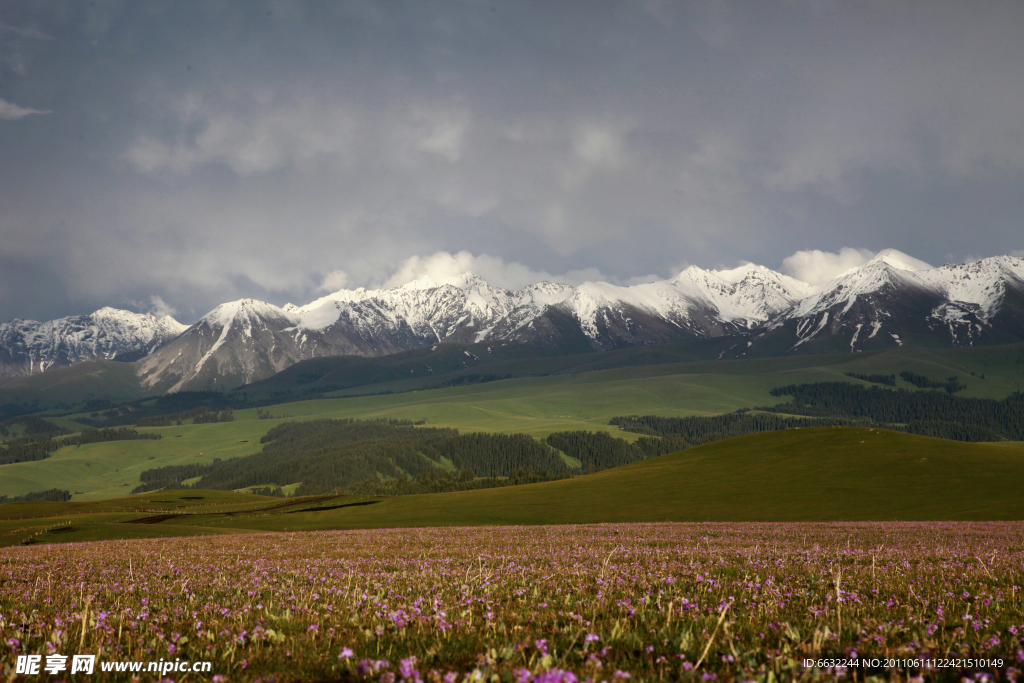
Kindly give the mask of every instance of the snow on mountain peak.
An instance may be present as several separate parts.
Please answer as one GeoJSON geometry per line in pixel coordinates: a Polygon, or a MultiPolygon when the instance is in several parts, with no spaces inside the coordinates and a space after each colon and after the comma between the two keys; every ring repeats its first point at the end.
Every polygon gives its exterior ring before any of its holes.
{"type": "Polygon", "coordinates": [[[795,309],[796,316],[807,316],[823,311],[839,303],[845,303],[843,313],[849,310],[859,297],[877,292],[895,283],[912,286],[920,290],[941,291],[945,289],[940,270],[925,262],[894,249],[886,249],[879,252],[866,263],[843,272],[818,289],[816,294],[801,301],[795,309]]]}
{"type": "Polygon", "coordinates": [[[225,303],[218,306],[201,318],[197,324],[204,322],[212,326],[230,326],[233,321],[260,318],[282,319],[294,322],[294,316],[282,309],[265,302],[249,298],[225,303]]]}
{"type": "Polygon", "coordinates": [[[0,351],[6,351],[7,357],[0,367],[0,376],[31,374],[92,359],[121,360],[143,357],[177,336],[187,328],[169,316],[159,318],[147,313],[138,313],[104,306],[91,314],[71,316],[43,322],[16,320],[0,325],[0,351]]]}
{"type": "Polygon", "coordinates": [[[818,288],[754,263],[712,271],[690,266],[671,279],[628,286],[588,281],[578,286],[544,281],[515,290],[492,286],[471,271],[450,277],[423,277],[400,286],[380,289],[342,289],[302,306],[289,304],[282,308],[252,298],[218,305],[189,329],[169,316],[163,318],[105,307],[91,314],[44,322],[16,320],[0,325],[0,351],[10,350],[0,375],[29,374],[94,358],[141,361],[148,387],[167,380],[171,391],[231,376],[247,383],[304,358],[343,354],[380,355],[448,341],[510,340],[558,345],[568,319],[589,339],[594,349],[779,329],[788,320],[797,320],[798,346],[816,335],[852,331],[851,349],[874,337],[883,324],[895,340],[896,324],[909,324],[900,307],[917,306],[915,321],[948,327],[955,340],[976,339],[991,318],[1007,310],[1014,316],[1024,291],[1024,260],[1010,256],[993,257],[966,264],[948,264],[937,268],[891,248],[818,288]]]}
{"type": "Polygon", "coordinates": [[[737,284],[752,273],[760,269],[767,270],[767,268],[751,263],[746,263],[730,270],[715,270],[707,271],[725,282],[732,284],[737,284]]]}
{"type": "Polygon", "coordinates": [[[189,327],[181,323],[169,315],[158,317],[149,313],[136,313],[107,306],[99,309],[88,316],[95,322],[101,322],[107,325],[122,326],[137,329],[148,329],[159,330],[168,335],[177,335],[189,327]]]}
{"type": "Polygon", "coordinates": [[[884,263],[896,269],[910,271],[921,271],[932,270],[934,267],[927,263],[894,249],[889,248],[881,251],[872,258],[866,265],[877,263],[884,263]]]}
{"type": "Polygon", "coordinates": [[[396,289],[411,291],[433,289],[438,287],[442,284],[429,275],[426,275],[401,285],[396,289]]]}
{"type": "Polygon", "coordinates": [[[158,319],[159,323],[164,327],[174,333],[179,334],[185,331],[189,326],[178,321],[170,315],[164,315],[158,319]]]}
{"type": "Polygon", "coordinates": [[[489,288],[490,286],[484,279],[469,271],[462,274],[438,280],[432,276],[426,275],[402,285],[397,289],[413,291],[434,289],[445,286],[450,286],[460,289],[489,288]]]}

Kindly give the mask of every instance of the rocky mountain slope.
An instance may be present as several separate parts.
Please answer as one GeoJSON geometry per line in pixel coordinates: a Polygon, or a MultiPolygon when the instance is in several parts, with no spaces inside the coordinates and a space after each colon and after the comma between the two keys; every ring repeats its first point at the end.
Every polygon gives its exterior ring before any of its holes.
{"type": "Polygon", "coordinates": [[[338,291],[304,306],[287,305],[281,308],[250,299],[224,304],[202,318],[174,341],[137,364],[144,388],[157,391],[234,386],[262,379],[302,359],[340,355],[383,355],[448,341],[477,343],[496,341],[529,343],[538,352],[552,355],[741,334],[757,329],[798,302],[811,290],[806,284],[759,266],[750,265],[729,271],[707,271],[693,266],[671,280],[627,287],[603,283],[586,283],[577,287],[545,282],[514,290],[493,287],[477,276],[469,273],[441,282],[422,278],[395,289],[338,291]]]}
{"type": "Polygon", "coordinates": [[[159,318],[149,314],[141,314],[105,307],[91,314],[67,317],[45,322],[16,319],[0,325],[0,377],[25,376],[94,359],[133,361],[148,355],[169,341],[178,337],[188,327],[167,316],[159,318]]]}
{"type": "Polygon", "coordinates": [[[751,354],[768,355],[797,352],[863,351],[905,345],[939,347],[1007,343],[1024,340],[1024,259],[1008,256],[993,257],[968,264],[949,264],[936,268],[895,250],[884,250],[864,265],[842,274],[775,319],[749,343],[751,354]]]}

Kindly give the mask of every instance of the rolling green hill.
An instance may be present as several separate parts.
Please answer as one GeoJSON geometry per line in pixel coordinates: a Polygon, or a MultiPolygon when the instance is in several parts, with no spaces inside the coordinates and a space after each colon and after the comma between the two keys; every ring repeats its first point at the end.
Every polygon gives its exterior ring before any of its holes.
{"type": "MultiPolygon", "coordinates": [[[[286,403],[265,408],[275,419],[259,420],[255,409],[235,410],[235,422],[141,429],[163,433],[162,441],[97,444],[59,451],[46,460],[0,466],[0,495],[16,495],[59,487],[81,494],[74,500],[95,500],[119,496],[140,484],[138,475],[144,469],[246,455],[260,450],[259,439],[272,427],[286,420],[325,417],[426,419],[428,426],[454,427],[463,431],[520,432],[542,438],[555,431],[604,430],[630,440],[638,437],[607,424],[611,417],[630,414],[673,416],[724,414],[740,408],[774,405],[785,400],[769,394],[770,389],[789,384],[829,381],[844,381],[871,386],[844,373],[896,374],[907,370],[938,379],[956,375],[967,387],[956,396],[1002,398],[1024,386],[1024,344],[976,349],[902,349],[873,353],[731,361],[663,362],[676,358],[672,347],[646,347],[584,356],[500,361],[509,364],[545,363],[550,374],[436,389],[357,397],[337,392],[326,398],[286,403]]],[[[56,419],[63,426],[75,429],[74,415],[56,419]]],[[[122,364],[106,362],[105,369],[116,373],[128,367],[122,364]]],[[[904,380],[897,379],[898,387],[915,389],[904,380]]],[[[41,381],[42,375],[24,380],[41,381]]]]}
{"type": "MultiPolygon", "coordinates": [[[[312,528],[443,525],[581,523],[641,521],[740,521],[1024,519],[1024,498],[1020,482],[1024,480],[1024,444],[966,444],[875,429],[847,428],[792,429],[735,438],[574,479],[511,488],[383,499],[380,503],[325,512],[296,514],[290,524],[308,523],[312,528]]],[[[271,520],[256,528],[274,528],[271,520]]]]}
{"type": "MultiPolygon", "coordinates": [[[[815,367],[845,366],[847,371],[866,373],[898,373],[904,370],[945,377],[951,373],[985,375],[988,381],[970,382],[967,394],[999,398],[1024,385],[1024,345],[952,349],[903,348],[880,352],[716,361],[721,349],[711,341],[705,343],[669,344],[554,357],[536,357],[528,346],[513,344],[445,344],[377,358],[342,356],[302,361],[269,378],[227,393],[240,399],[263,405],[321,395],[362,395],[474,384],[497,379],[570,375],[619,368],[664,367],[666,374],[754,374],[775,373],[815,367]]],[[[115,403],[144,397],[132,364],[103,361],[91,361],[37,375],[0,380],[0,406],[22,411],[26,405],[40,410],[97,400],[115,403]]]]}
{"type": "Polygon", "coordinates": [[[68,367],[23,377],[0,378],[0,421],[8,414],[14,415],[33,405],[37,411],[73,405],[96,399],[117,403],[137,399],[144,394],[132,364],[102,360],[92,360],[68,367]]]}
{"type": "Polygon", "coordinates": [[[838,427],[791,430],[738,437],[590,475],[541,484],[454,493],[376,498],[314,497],[284,500],[208,491],[161,492],[96,503],[23,503],[0,506],[0,543],[21,542],[31,537],[40,542],[186,534],[381,527],[679,521],[977,520],[1024,519],[1024,498],[1019,481],[1024,481],[1024,443],[968,444],[875,429],[838,427]]]}

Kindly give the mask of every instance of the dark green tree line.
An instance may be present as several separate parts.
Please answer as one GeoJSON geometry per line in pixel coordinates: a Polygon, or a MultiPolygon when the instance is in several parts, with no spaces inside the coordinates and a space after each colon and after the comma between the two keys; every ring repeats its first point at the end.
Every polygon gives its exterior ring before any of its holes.
{"type": "Polygon", "coordinates": [[[764,409],[774,412],[825,417],[842,417],[868,419],[880,425],[926,435],[967,441],[1024,440],[1024,402],[1015,394],[1003,400],[958,397],[948,393],[929,391],[891,390],[878,387],[863,387],[841,382],[781,386],[769,392],[776,396],[791,396],[791,402],[764,409]]]}
{"type": "Polygon", "coordinates": [[[461,434],[455,429],[417,428],[405,420],[360,421],[342,419],[289,422],[274,427],[260,440],[265,446],[260,453],[208,465],[182,466],[149,470],[143,473],[144,491],[178,484],[186,479],[201,476],[196,488],[234,489],[280,485],[302,482],[298,495],[344,490],[363,482],[398,481],[403,475],[412,479],[433,473],[438,481],[445,468],[452,468],[468,473],[466,481],[472,481],[478,475],[489,477],[508,477],[515,471],[547,472],[555,476],[569,471],[555,450],[527,435],[486,434],[480,433],[461,434]]]}
{"type": "Polygon", "coordinates": [[[133,429],[124,428],[97,430],[88,428],[80,433],[55,438],[49,433],[42,434],[10,441],[0,448],[0,464],[35,461],[45,459],[52,452],[64,446],[112,441],[161,439],[161,435],[157,434],[140,433],[133,429]]]}
{"type": "Polygon", "coordinates": [[[810,418],[788,417],[744,410],[728,414],[713,416],[673,417],[643,416],[615,417],[609,422],[631,432],[655,436],[677,438],[684,448],[742,435],[802,427],[851,426],[865,423],[840,416],[821,418],[810,418]]]}
{"type": "Polygon", "coordinates": [[[872,383],[896,387],[896,375],[894,374],[887,375],[875,374],[869,375],[852,372],[845,372],[846,376],[858,379],[872,383]]]}
{"type": "Polygon", "coordinates": [[[65,502],[71,499],[72,494],[67,490],[63,490],[54,488],[46,491],[31,492],[26,494],[11,497],[5,496],[0,496],[0,503],[45,501],[46,502],[65,502]]]}
{"type": "Polygon", "coordinates": [[[547,443],[581,462],[581,470],[588,473],[619,466],[684,449],[690,444],[672,434],[663,438],[642,437],[634,443],[612,436],[606,432],[567,431],[553,433],[546,439],[547,443]]]}

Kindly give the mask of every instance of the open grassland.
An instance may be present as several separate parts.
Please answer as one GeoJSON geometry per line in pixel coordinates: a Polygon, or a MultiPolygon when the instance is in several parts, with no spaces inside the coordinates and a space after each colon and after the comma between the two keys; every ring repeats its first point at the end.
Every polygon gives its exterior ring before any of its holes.
{"type": "MultiPolygon", "coordinates": [[[[0,546],[37,543],[43,537],[56,540],[90,541],[118,538],[157,537],[206,533],[200,528],[182,528],[172,524],[157,525],[149,523],[133,524],[142,517],[148,519],[165,518],[170,515],[204,515],[214,519],[237,514],[278,510],[284,501],[278,498],[223,491],[183,491],[157,492],[95,502],[29,502],[7,503],[0,505],[0,546]]],[[[304,501],[290,501],[305,508],[315,504],[304,501]]]]}
{"type": "MultiPolygon", "coordinates": [[[[319,513],[297,513],[287,523],[290,528],[353,528],[379,526],[479,525],[661,521],[942,520],[1024,520],[1024,498],[1020,482],[1024,480],[1024,448],[1017,444],[970,444],[873,429],[819,428],[757,434],[725,440],[582,477],[534,485],[443,494],[386,498],[375,504],[319,513]]],[[[279,521],[269,519],[243,523],[247,527],[272,529],[279,521]]]]}
{"type": "Polygon", "coordinates": [[[1020,444],[970,444],[868,428],[814,428],[757,434],[725,440],[585,476],[537,484],[446,493],[387,497],[343,497],[328,495],[292,499],[266,498],[206,490],[157,492],[96,503],[20,503],[0,506],[0,546],[28,542],[55,543],[128,537],[366,528],[484,525],[519,525],[683,521],[1024,520],[1024,502],[1020,482],[1024,480],[1024,447],[1020,444]]]}
{"type": "Polygon", "coordinates": [[[224,680],[475,681],[555,682],[637,680],[804,681],[891,675],[893,681],[915,676],[928,680],[1015,680],[1024,662],[1024,526],[1020,523],[946,523],[746,524],[628,524],[575,526],[370,530],[125,541],[0,549],[0,639],[6,676],[13,681],[18,655],[54,656],[93,655],[97,658],[91,680],[224,680]],[[803,663],[821,657],[915,659],[925,664],[823,670],[803,663]],[[168,668],[141,674],[116,669],[116,663],[164,661],[168,668]],[[210,661],[209,673],[183,675],[180,667],[210,661]],[[969,658],[970,664],[939,668],[950,657],[969,658]]]}
{"type": "MultiPolygon", "coordinates": [[[[358,377],[349,378],[344,368],[332,367],[343,361],[346,366],[352,363],[350,358],[306,361],[272,378],[248,387],[244,391],[286,390],[299,391],[319,388],[333,376],[353,385],[335,395],[362,395],[384,391],[397,392],[430,388],[464,375],[481,374],[516,377],[562,376],[615,369],[632,370],[644,374],[642,368],[661,367],[660,374],[718,375],[725,374],[753,375],[792,372],[810,368],[832,368],[841,374],[848,371],[870,374],[898,374],[905,370],[945,378],[954,374],[962,379],[974,377],[978,382],[969,382],[968,396],[999,398],[1024,386],[1024,344],[993,347],[948,349],[903,348],[871,353],[792,356],[731,361],[694,360],[693,350],[686,345],[671,344],[548,358],[526,358],[511,360],[490,359],[485,346],[469,347],[478,361],[463,370],[432,374],[443,367],[452,368],[451,363],[438,365],[429,353],[421,359],[413,352],[380,359],[360,359],[365,364],[382,364],[400,360],[403,372],[411,373],[406,378],[358,385],[358,377]],[[312,382],[300,381],[300,377],[318,379],[312,382]]],[[[445,354],[463,357],[459,349],[446,349],[445,354]]],[[[911,386],[900,381],[899,386],[911,386]]]]}
{"type": "Polygon", "coordinates": [[[80,494],[74,500],[98,500],[123,496],[140,483],[139,476],[143,470],[168,465],[211,462],[216,458],[224,459],[251,454],[260,450],[259,439],[274,423],[251,421],[192,425],[162,428],[145,428],[138,431],[159,433],[164,437],[159,440],[114,441],[66,447],[56,450],[46,460],[0,465],[0,495],[59,488],[80,494]]]}
{"type": "MultiPolygon", "coordinates": [[[[782,400],[769,394],[770,389],[783,385],[838,380],[864,384],[844,373],[897,374],[906,370],[941,380],[954,374],[967,388],[957,395],[1001,398],[1024,386],[1024,345],[944,350],[906,349],[866,354],[846,354],[732,361],[652,364],[601,369],[602,364],[630,361],[652,363],[658,361],[658,346],[577,357],[531,360],[551,364],[552,376],[519,378],[467,386],[371,396],[326,398],[287,403],[265,408],[275,419],[258,420],[255,408],[235,411],[235,422],[140,429],[164,435],[162,440],[100,443],[59,451],[45,460],[0,466],[0,495],[16,495],[57,487],[80,493],[74,500],[96,500],[119,496],[139,485],[139,473],[145,469],[248,455],[260,450],[259,439],[271,428],[289,419],[341,418],[426,420],[428,426],[454,427],[464,431],[527,433],[539,438],[564,430],[610,431],[617,437],[635,441],[637,436],[606,424],[612,416],[636,414],[675,416],[720,414],[742,408],[776,404],[782,400]]],[[[903,388],[913,388],[900,378],[896,383],[903,388]]],[[[372,385],[375,392],[386,385],[372,385]]]]}

